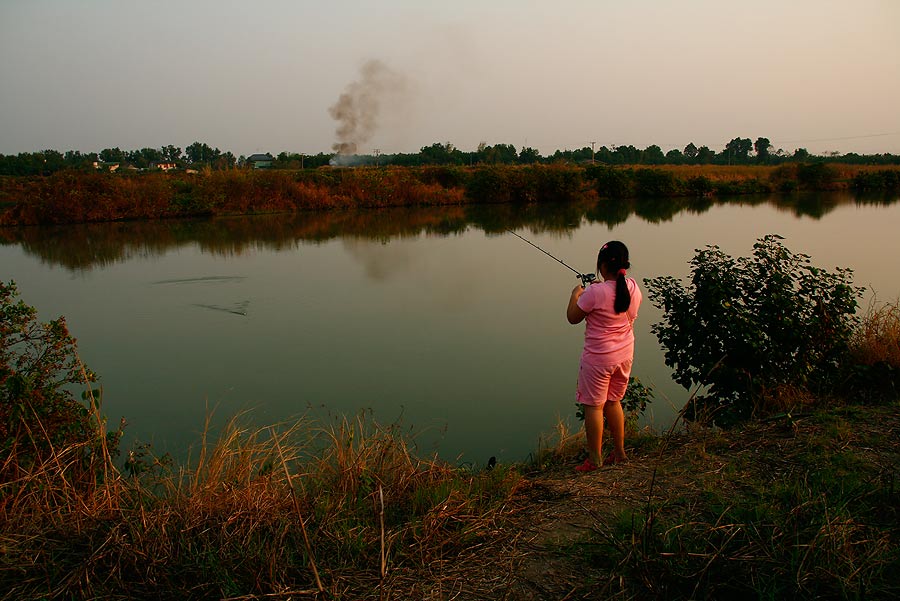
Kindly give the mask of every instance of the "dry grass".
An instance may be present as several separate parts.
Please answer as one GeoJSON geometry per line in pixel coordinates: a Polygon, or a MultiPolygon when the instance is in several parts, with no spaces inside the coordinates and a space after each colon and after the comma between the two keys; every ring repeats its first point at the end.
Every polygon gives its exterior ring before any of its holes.
{"type": "Polygon", "coordinates": [[[879,363],[885,363],[895,369],[900,369],[900,302],[896,301],[892,303],[881,303],[873,302],[856,331],[851,344],[852,354],[854,358],[858,363],[871,366],[879,363]]]}
{"type": "Polygon", "coordinates": [[[758,165],[662,165],[652,167],[670,173],[682,180],[686,180],[696,177],[705,177],[711,181],[717,182],[724,181],[732,181],[737,182],[756,179],[761,180],[767,180],[778,167],[758,165]]]}
{"type": "Polygon", "coordinates": [[[436,563],[480,543],[519,481],[511,471],[465,472],[437,460],[416,459],[410,451],[408,436],[360,417],[324,426],[301,422],[264,429],[243,426],[241,416],[231,421],[214,442],[203,440],[196,460],[175,470],[152,458],[137,464],[143,469],[131,477],[118,469],[110,454],[84,457],[84,448],[55,449],[49,459],[15,481],[0,483],[0,596],[5,599],[116,597],[159,598],[250,598],[253,594],[283,598],[324,595],[335,598],[359,598],[380,590],[384,596],[405,597],[405,588],[436,563]]]}

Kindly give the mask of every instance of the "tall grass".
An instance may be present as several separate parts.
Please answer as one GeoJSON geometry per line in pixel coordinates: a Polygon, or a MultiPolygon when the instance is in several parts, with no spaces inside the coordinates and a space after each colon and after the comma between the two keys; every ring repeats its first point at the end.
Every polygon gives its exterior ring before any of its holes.
{"type": "MultiPolygon", "coordinates": [[[[87,464],[80,445],[54,450],[46,461],[23,472],[17,480],[0,483],[0,594],[6,599],[128,597],[147,598],[219,598],[246,595],[299,595],[326,592],[335,598],[359,598],[380,590],[388,597],[417,573],[428,570],[432,563],[475,544],[491,527],[504,502],[517,488],[517,476],[506,469],[478,472],[459,470],[435,459],[415,458],[410,437],[395,427],[383,427],[363,416],[317,425],[304,420],[269,428],[251,428],[238,416],[212,441],[204,438],[194,459],[176,469],[149,455],[120,471],[111,453],[91,455],[87,464]]],[[[4,461],[16,462],[15,452],[4,461]]]]}
{"type": "Polygon", "coordinates": [[[553,203],[598,198],[643,198],[696,197],[785,192],[797,190],[884,189],[890,181],[896,183],[898,170],[883,167],[875,173],[867,166],[829,164],[766,166],[724,166],[716,165],[640,167],[560,164],[523,166],[483,165],[472,167],[401,167],[299,170],[205,170],[200,173],[113,173],[62,171],[46,177],[0,177],[0,225],[54,224],[196,216],[339,209],[353,207],[432,206],[472,203],[553,203]]]}
{"type": "Polygon", "coordinates": [[[891,303],[874,303],[868,308],[867,313],[857,329],[851,342],[851,350],[855,360],[864,365],[886,364],[900,371],[900,302],[896,301],[891,303]]]}

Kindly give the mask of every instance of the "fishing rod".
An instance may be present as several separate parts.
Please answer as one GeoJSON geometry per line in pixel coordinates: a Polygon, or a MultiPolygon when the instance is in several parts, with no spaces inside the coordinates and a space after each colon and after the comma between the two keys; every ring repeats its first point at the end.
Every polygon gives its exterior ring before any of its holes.
{"type": "Polygon", "coordinates": [[[577,277],[581,279],[583,287],[585,288],[596,280],[596,274],[583,274],[570,266],[560,259],[510,229],[505,230],[558,262],[575,273],[577,277]]]}

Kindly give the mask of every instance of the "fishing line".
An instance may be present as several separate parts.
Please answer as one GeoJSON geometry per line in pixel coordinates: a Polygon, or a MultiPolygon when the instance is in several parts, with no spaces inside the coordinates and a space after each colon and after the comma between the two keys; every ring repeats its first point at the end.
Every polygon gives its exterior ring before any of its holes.
{"type": "Polygon", "coordinates": [[[508,228],[506,231],[540,251],[575,273],[577,277],[581,279],[584,287],[585,287],[597,280],[595,274],[583,274],[581,273],[547,251],[508,228]]]}

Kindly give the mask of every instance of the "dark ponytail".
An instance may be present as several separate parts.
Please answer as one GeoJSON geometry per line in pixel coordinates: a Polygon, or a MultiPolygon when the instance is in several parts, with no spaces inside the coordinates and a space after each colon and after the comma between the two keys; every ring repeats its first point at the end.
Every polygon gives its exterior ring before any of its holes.
{"type": "Polygon", "coordinates": [[[606,271],[616,273],[616,294],[614,304],[614,309],[617,314],[625,312],[631,304],[631,295],[627,285],[626,276],[626,271],[630,266],[628,248],[620,241],[610,241],[602,246],[598,254],[597,267],[599,273],[602,264],[606,264],[606,271]]]}

